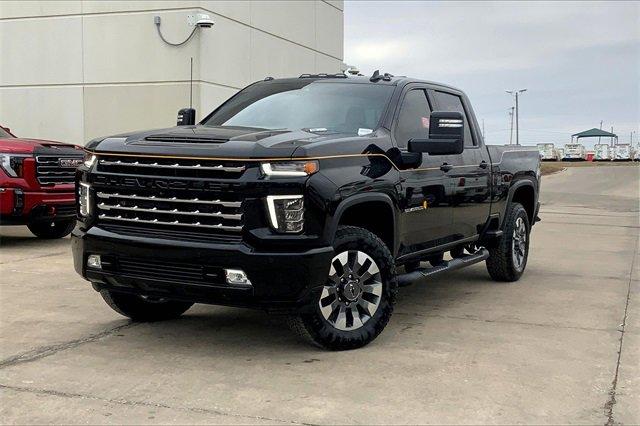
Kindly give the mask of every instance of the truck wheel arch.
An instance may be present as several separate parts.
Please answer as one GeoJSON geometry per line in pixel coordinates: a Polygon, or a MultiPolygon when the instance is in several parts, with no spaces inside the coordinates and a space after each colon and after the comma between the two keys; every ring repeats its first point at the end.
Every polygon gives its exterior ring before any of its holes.
{"type": "Polygon", "coordinates": [[[523,205],[526,211],[531,224],[535,223],[536,197],[536,190],[535,185],[532,180],[525,178],[513,183],[509,190],[509,194],[506,206],[505,211],[512,202],[517,202],[523,205]]]}
{"type": "Polygon", "coordinates": [[[332,243],[339,225],[349,225],[361,227],[375,234],[386,243],[391,253],[395,254],[397,250],[398,240],[396,213],[395,205],[390,196],[383,193],[367,193],[350,196],[339,203],[325,231],[325,239],[332,243]],[[363,215],[364,210],[370,214],[363,215]]]}

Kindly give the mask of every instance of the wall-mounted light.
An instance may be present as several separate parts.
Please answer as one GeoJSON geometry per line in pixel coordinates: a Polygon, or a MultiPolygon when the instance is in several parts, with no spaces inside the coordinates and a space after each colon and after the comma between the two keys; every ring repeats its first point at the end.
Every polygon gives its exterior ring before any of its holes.
{"type": "Polygon", "coordinates": [[[208,14],[199,13],[194,15],[188,15],[187,20],[187,24],[194,27],[192,31],[187,38],[183,41],[178,43],[174,43],[169,41],[165,39],[162,33],[160,28],[161,22],[161,16],[154,16],[154,23],[156,26],[159,35],[162,40],[168,45],[177,47],[182,45],[188,42],[199,28],[210,28],[215,24],[211,18],[208,14]]]}

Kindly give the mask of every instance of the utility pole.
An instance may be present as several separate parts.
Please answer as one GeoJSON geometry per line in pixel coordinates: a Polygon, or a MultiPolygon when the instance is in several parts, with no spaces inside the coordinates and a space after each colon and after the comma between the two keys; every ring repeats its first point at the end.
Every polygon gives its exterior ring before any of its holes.
{"type": "Polygon", "coordinates": [[[509,91],[505,91],[510,94],[515,95],[515,118],[516,138],[516,145],[519,145],[519,101],[518,103],[519,94],[520,94],[528,90],[526,88],[524,89],[509,91]]]}
{"type": "MultiPolygon", "coordinates": [[[[602,130],[603,121],[601,119],[600,124],[600,130],[602,130]]],[[[598,139],[598,143],[600,144],[601,138],[599,135],[598,139]]]]}
{"type": "MultiPolygon", "coordinates": [[[[614,143],[614,139],[612,135],[611,137],[611,144],[613,147],[614,143]]],[[[611,132],[613,135],[613,126],[611,126],[611,132]]]]}
{"type": "Polygon", "coordinates": [[[509,110],[510,122],[510,134],[509,145],[512,145],[513,137],[513,127],[514,111],[514,107],[511,107],[509,110]]]}
{"type": "Polygon", "coordinates": [[[482,135],[484,141],[485,138],[485,123],[483,118],[482,120],[482,135]]]}

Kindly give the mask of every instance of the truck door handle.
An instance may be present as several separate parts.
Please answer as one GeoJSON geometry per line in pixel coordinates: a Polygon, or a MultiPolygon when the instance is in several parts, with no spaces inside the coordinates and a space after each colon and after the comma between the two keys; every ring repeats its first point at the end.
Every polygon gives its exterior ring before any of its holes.
{"type": "Polygon", "coordinates": [[[479,165],[480,168],[485,169],[488,167],[488,163],[487,162],[483,160],[479,165]]]}
{"type": "Polygon", "coordinates": [[[441,165],[440,168],[441,171],[446,172],[451,171],[449,170],[453,169],[453,166],[445,163],[446,164],[441,165]]]}

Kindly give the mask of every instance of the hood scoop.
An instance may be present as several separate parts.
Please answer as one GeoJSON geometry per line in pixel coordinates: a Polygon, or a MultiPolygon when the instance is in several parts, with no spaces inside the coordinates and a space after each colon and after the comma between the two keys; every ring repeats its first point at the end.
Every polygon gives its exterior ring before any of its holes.
{"type": "Polygon", "coordinates": [[[145,137],[145,141],[158,142],[181,143],[223,143],[228,141],[228,139],[221,138],[217,138],[209,136],[186,135],[166,134],[159,134],[155,135],[152,135],[145,137]]]}

